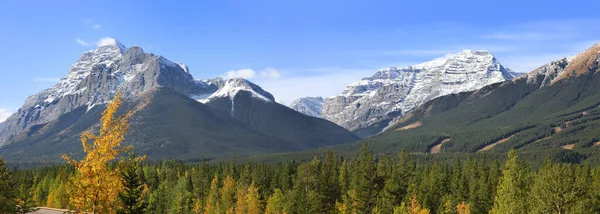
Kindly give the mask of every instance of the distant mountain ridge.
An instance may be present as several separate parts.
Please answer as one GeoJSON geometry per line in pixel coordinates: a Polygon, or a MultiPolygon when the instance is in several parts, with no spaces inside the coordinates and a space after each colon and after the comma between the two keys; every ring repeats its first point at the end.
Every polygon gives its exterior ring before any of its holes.
{"type": "Polygon", "coordinates": [[[291,108],[306,115],[316,117],[321,117],[324,100],[324,98],[322,97],[305,97],[294,100],[290,105],[290,109],[291,108]]]}

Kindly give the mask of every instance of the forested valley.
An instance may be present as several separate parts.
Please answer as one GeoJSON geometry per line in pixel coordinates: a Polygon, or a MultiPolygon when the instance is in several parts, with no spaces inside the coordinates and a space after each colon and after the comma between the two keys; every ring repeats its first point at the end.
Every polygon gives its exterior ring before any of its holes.
{"type": "Polygon", "coordinates": [[[150,162],[144,161],[145,156],[135,156],[132,147],[120,145],[128,129],[128,114],[115,115],[122,102],[118,94],[104,113],[99,133],[86,132],[81,139],[86,158],[79,160],[63,155],[68,164],[30,169],[10,169],[0,158],[0,213],[24,213],[35,211],[37,206],[65,209],[78,213],[245,213],[339,213],[343,214],[360,213],[406,213],[410,214],[433,213],[596,213],[600,212],[600,168],[584,164],[554,163],[550,157],[539,167],[534,168],[518,157],[518,150],[511,149],[505,162],[501,163],[497,160],[488,160],[485,155],[461,157],[449,164],[433,161],[425,164],[416,162],[414,155],[403,150],[395,157],[375,155],[369,149],[368,144],[364,144],[355,158],[336,156],[331,150],[322,158],[315,157],[312,161],[298,161],[290,160],[277,163],[248,162],[238,163],[234,161],[190,163],[172,161],[150,162]]]}

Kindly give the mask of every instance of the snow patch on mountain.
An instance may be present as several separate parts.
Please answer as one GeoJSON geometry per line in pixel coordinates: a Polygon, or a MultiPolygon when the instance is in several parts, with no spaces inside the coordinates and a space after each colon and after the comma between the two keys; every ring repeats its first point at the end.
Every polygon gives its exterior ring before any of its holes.
{"type": "Polygon", "coordinates": [[[203,99],[197,100],[202,103],[207,103],[214,99],[223,98],[230,98],[234,103],[234,99],[237,94],[243,91],[249,92],[253,97],[266,102],[275,102],[274,96],[269,93],[265,91],[257,85],[247,80],[240,78],[236,78],[225,80],[224,85],[218,90],[209,96],[203,99]]]}
{"type": "Polygon", "coordinates": [[[320,97],[304,97],[296,100],[291,103],[290,108],[291,108],[299,112],[309,116],[317,117],[321,117],[324,100],[324,98],[320,97]]]}

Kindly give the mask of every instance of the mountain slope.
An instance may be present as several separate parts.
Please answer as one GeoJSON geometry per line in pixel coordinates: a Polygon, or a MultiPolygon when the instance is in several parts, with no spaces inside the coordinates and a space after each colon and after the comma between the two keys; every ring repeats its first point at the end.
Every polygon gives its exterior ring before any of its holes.
{"type": "Polygon", "coordinates": [[[290,108],[291,108],[299,112],[309,116],[317,117],[321,117],[324,100],[322,97],[304,97],[296,100],[291,103],[290,108]]]}
{"type": "MultiPolygon", "coordinates": [[[[275,152],[299,150],[300,146],[257,131],[238,121],[205,105],[167,88],[156,88],[145,92],[133,100],[126,101],[120,111],[125,112],[132,111],[133,115],[130,119],[130,129],[126,136],[125,145],[134,145],[137,153],[146,154],[152,160],[157,160],[171,158],[182,160],[199,160],[203,157],[210,159],[220,157],[245,156],[275,152]]],[[[23,138],[2,148],[0,155],[11,161],[22,162],[55,162],[60,161],[60,154],[65,153],[79,158],[82,154],[82,147],[79,141],[79,135],[86,129],[96,130],[99,126],[98,121],[106,105],[100,105],[88,110],[85,106],[64,115],[49,123],[35,126],[27,130],[23,138]]]]}
{"type": "Polygon", "coordinates": [[[466,50],[455,54],[417,65],[404,68],[393,67],[380,70],[372,76],[350,85],[338,96],[326,99],[323,106],[323,117],[335,123],[352,131],[362,137],[370,136],[379,133],[392,125],[394,120],[406,114],[419,105],[436,97],[468,91],[473,91],[490,84],[501,82],[514,77],[514,73],[500,64],[493,55],[486,51],[478,51],[466,50]]]}
{"type": "Polygon", "coordinates": [[[271,135],[284,140],[298,144],[304,144],[304,149],[352,142],[360,139],[350,132],[326,120],[318,118],[307,116],[276,102],[272,95],[251,82],[241,79],[229,79],[221,89],[202,101],[204,103],[213,108],[225,113],[257,130],[271,135]]]}

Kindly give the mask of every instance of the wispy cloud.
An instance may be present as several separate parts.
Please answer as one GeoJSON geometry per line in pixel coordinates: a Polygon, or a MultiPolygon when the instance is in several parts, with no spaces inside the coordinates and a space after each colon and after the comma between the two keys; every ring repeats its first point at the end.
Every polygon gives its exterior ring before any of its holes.
{"type": "Polygon", "coordinates": [[[82,22],[85,27],[92,29],[97,30],[102,28],[102,26],[94,21],[93,19],[83,19],[82,22]]]}
{"type": "Polygon", "coordinates": [[[255,77],[256,76],[256,72],[252,69],[241,69],[237,70],[232,70],[227,72],[222,76],[228,79],[235,78],[241,78],[250,79],[255,77]]]}
{"type": "Polygon", "coordinates": [[[248,69],[244,69],[232,70],[227,72],[221,76],[228,79],[235,78],[256,79],[277,79],[281,78],[281,75],[279,71],[273,68],[268,68],[258,71],[258,72],[252,69],[246,68],[248,69]]]}
{"type": "Polygon", "coordinates": [[[31,79],[35,82],[52,83],[56,83],[60,81],[60,78],[52,78],[42,77],[39,77],[31,79]]]}
{"type": "Polygon", "coordinates": [[[76,40],[76,44],[77,43],[83,46],[88,46],[91,44],[79,38],[76,38],[75,42],[76,40]]]}
{"type": "Polygon", "coordinates": [[[482,38],[488,39],[501,40],[534,40],[538,41],[543,40],[559,39],[563,39],[573,37],[577,34],[570,32],[564,32],[560,33],[554,32],[495,32],[490,34],[482,35],[482,38]]]}
{"type": "Polygon", "coordinates": [[[5,109],[0,108],[0,123],[4,122],[6,119],[12,115],[12,112],[9,111],[5,109]]]}
{"type": "Polygon", "coordinates": [[[376,72],[372,69],[359,69],[332,67],[321,67],[319,68],[295,69],[287,69],[280,71],[286,75],[278,79],[258,79],[253,81],[259,85],[264,89],[272,93],[278,101],[284,104],[289,104],[294,100],[301,97],[314,96],[322,96],[326,97],[333,96],[340,94],[347,85],[357,81],[376,72]]]}

